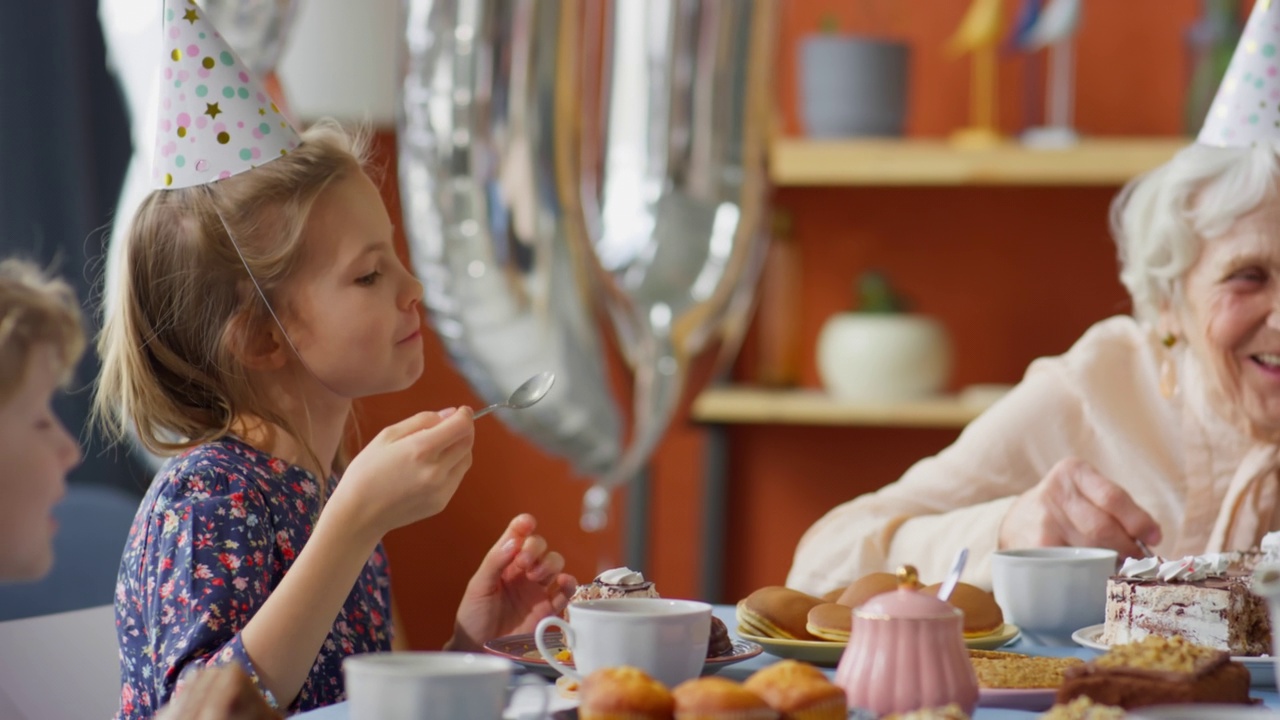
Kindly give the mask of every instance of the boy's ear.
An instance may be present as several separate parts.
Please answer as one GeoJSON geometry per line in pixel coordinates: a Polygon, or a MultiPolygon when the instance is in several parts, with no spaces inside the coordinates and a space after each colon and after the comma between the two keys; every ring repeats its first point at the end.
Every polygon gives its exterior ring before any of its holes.
{"type": "Polygon", "coordinates": [[[231,321],[228,330],[229,349],[235,358],[248,369],[258,371],[278,370],[285,366],[287,359],[286,347],[282,340],[279,329],[270,323],[254,323],[242,314],[231,321]]]}

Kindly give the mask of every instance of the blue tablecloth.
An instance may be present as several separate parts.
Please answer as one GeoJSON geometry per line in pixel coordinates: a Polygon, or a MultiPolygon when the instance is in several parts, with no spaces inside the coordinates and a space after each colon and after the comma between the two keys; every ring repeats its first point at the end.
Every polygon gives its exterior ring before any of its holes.
{"type": "MultiPolygon", "coordinates": [[[[1088,660],[1097,655],[1097,651],[1084,648],[1057,648],[1034,645],[1020,639],[1001,649],[1036,655],[1073,656],[1088,660]]],[[[775,662],[779,659],[765,652],[758,656],[725,668],[718,674],[733,679],[742,680],[761,668],[775,662]]],[[[979,707],[973,716],[973,720],[1025,720],[1036,717],[1041,713],[1028,711],[979,707]]],[[[295,716],[307,720],[350,720],[346,705],[344,703],[295,716]]],[[[1268,707],[1280,708],[1280,697],[1274,687],[1254,687],[1251,693],[1253,697],[1261,699],[1268,707]]],[[[713,613],[727,624],[732,634],[736,625],[735,608],[730,605],[717,605],[713,613]]],[[[828,675],[834,676],[834,670],[826,670],[828,675]]]]}

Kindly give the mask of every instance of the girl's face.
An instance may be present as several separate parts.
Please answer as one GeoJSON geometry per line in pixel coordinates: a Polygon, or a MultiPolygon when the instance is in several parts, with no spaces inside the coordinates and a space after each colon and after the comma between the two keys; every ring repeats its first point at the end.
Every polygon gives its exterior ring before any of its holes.
{"type": "Polygon", "coordinates": [[[1270,202],[1236,221],[1226,234],[1205,242],[1199,258],[1185,276],[1185,305],[1174,322],[1204,366],[1210,368],[1233,416],[1245,419],[1253,433],[1263,438],[1280,434],[1280,204],[1270,202]]]}
{"type": "Polygon", "coordinates": [[[56,529],[52,511],[65,492],[65,475],[81,461],[80,448],[51,410],[51,402],[58,385],[58,356],[51,346],[37,346],[31,354],[23,384],[16,393],[0,410],[0,489],[0,581],[33,580],[46,575],[53,563],[53,539],[56,529]]]}
{"type": "Polygon", "coordinates": [[[303,257],[296,274],[286,285],[288,311],[282,317],[291,339],[310,370],[328,390],[348,399],[401,390],[413,383],[423,371],[422,324],[419,308],[422,286],[403,265],[393,249],[393,227],[377,188],[363,172],[356,172],[333,183],[317,198],[303,230],[303,257]]]}

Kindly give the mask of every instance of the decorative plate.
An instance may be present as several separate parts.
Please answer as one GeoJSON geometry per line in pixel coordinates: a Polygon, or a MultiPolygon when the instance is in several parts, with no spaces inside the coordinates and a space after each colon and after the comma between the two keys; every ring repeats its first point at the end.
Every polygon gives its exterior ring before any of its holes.
{"type": "MultiPolygon", "coordinates": [[[[1232,656],[1232,660],[1241,663],[1249,670],[1251,677],[1251,684],[1255,686],[1274,686],[1276,682],[1276,658],[1268,656],[1232,656]]],[[[1110,646],[1101,642],[1104,624],[1098,624],[1079,629],[1072,634],[1072,639],[1081,646],[1102,651],[1108,650],[1110,646]]]]}
{"type": "MultiPolygon", "coordinates": [[[[757,635],[740,626],[735,630],[738,636],[762,646],[764,651],[779,657],[799,660],[826,667],[836,667],[847,643],[843,642],[812,640],[798,640],[766,637],[757,635]]],[[[964,639],[967,648],[993,650],[1002,647],[1017,638],[1020,632],[1016,625],[1005,623],[997,632],[979,637],[964,639]]]]}
{"type": "Polygon", "coordinates": [[[982,707],[999,708],[1038,711],[1046,710],[1054,705],[1057,692],[1056,688],[1017,689],[992,688],[980,688],[978,705],[982,707]]]}
{"type": "MultiPolygon", "coordinates": [[[[554,679],[559,676],[558,672],[546,662],[538,650],[532,633],[525,633],[497,638],[485,643],[484,647],[487,652],[510,660],[519,664],[529,670],[554,679]]],[[[758,656],[764,650],[760,644],[744,640],[734,640],[732,652],[705,660],[702,675],[715,674],[725,667],[758,656]]],[[[550,631],[544,634],[548,645],[552,650],[557,651],[564,648],[562,637],[559,632],[550,631]]]]}

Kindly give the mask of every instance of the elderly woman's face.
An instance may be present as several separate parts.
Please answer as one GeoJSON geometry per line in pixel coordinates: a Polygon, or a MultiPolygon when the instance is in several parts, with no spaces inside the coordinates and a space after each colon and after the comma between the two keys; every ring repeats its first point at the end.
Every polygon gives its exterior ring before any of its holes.
{"type": "Polygon", "coordinates": [[[1252,424],[1255,431],[1270,434],[1280,432],[1280,203],[1271,202],[1238,220],[1227,233],[1204,243],[1200,257],[1188,272],[1185,281],[1185,307],[1182,312],[1181,331],[1192,348],[1215,374],[1233,408],[1252,424]]]}

